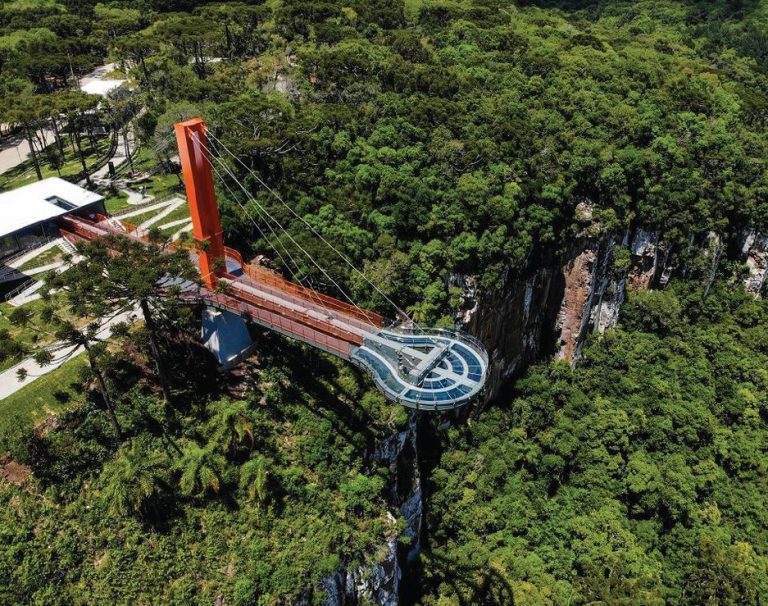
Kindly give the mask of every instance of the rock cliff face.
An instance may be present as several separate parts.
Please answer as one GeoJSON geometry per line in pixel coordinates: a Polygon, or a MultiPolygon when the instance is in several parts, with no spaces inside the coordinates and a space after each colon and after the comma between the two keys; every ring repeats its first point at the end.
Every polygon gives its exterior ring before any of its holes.
{"type": "MultiPolygon", "coordinates": [[[[599,229],[586,228],[566,252],[530,260],[526,268],[517,272],[508,271],[499,290],[478,296],[466,286],[463,309],[457,316],[457,322],[484,342],[489,351],[491,364],[488,399],[495,398],[504,384],[524,366],[549,355],[573,364],[578,358],[586,338],[592,332],[601,333],[616,325],[626,292],[665,287],[676,268],[672,260],[672,249],[657,232],[638,229],[620,236],[601,234],[599,229]]],[[[746,289],[757,296],[768,290],[768,237],[752,231],[742,235],[739,252],[748,269],[744,282],[746,289]]],[[[709,233],[692,244],[706,263],[704,280],[706,290],[713,284],[727,247],[718,234],[709,233]]],[[[472,279],[459,277],[453,280],[458,285],[472,285],[472,279]]],[[[590,220],[591,214],[583,210],[581,215],[590,220]]]]}
{"type": "Polygon", "coordinates": [[[749,272],[745,280],[745,287],[747,291],[757,296],[765,292],[768,274],[768,236],[762,235],[754,231],[751,231],[744,235],[741,252],[744,256],[749,272]]]}
{"type": "MultiPolygon", "coordinates": [[[[402,562],[418,553],[422,521],[422,493],[418,462],[416,414],[412,413],[407,427],[402,431],[395,433],[378,443],[373,454],[373,459],[379,463],[389,465],[393,480],[389,488],[389,504],[393,511],[398,510],[408,525],[404,535],[411,537],[411,544],[404,554],[400,548],[397,535],[388,537],[377,554],[372,557],[368,565],[352,568],[344,566],[325,579],[322,584],[327,594],[325,605],[330,606],[360,606],[372,604],[379,606],[398,606],[400,596],[400,583],[402,576],[402,562]]],[[[311,603],[310,595],[296,606],[305,606],[311,603]]],[[[390,513],[393,523],[395,516],[390,513]]]]}

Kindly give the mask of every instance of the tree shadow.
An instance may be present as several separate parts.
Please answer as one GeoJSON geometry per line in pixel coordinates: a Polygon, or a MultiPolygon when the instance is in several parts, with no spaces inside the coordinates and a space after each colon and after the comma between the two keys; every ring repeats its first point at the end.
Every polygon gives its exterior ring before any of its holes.
{"type": "Polygon", "coordinates": [[[305,408],[312,413],[330,421],[335,431],[350,443],[354,443],[356,437],[363,436],[367,445],[375,444],[375,435],[371,428],[371,424],[367,414],[341,399],[339,393],[344,393],[344,388],[338,383],[339,369],[332,362],[316,352],[309,352],[305,346],[274,338],[271,344],[276,357],[284,361],[290,383],[289,389],[295,401],[306,404],[305,408]],[[331,386],[338,387],[335,393],[331,386]],[[323,376],[324,382],[317,378],[323,376]]]}
{"type": "MultiPolygon", "coordinates": [[[[429,566],[439,577],[441,582],[451,587],[460,606],[514,606],[515,602],[513,588],[501,573],[489,566],[470,566],[459,564],[435,553],[430,553],[425,555],[429,566]]],[[[420,566],[425,569],[425,562],[421,559],[420,566]]]]}

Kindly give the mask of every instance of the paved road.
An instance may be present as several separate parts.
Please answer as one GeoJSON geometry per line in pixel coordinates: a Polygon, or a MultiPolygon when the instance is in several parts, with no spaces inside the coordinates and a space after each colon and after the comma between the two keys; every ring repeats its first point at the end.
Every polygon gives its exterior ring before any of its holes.
{"type": "MultiPolygon", "coordinates": [[[[52,363],[43,367],[39,365],[31,358],[25,360],[0,374],[0,401],[18,391],[38,378],[54,370],[67,361],[84,352],[82,348],[73,349],[69,347],[60,350],[54,345],[54,359],[52,363]],[[28,372],[27,376],[23,381],[19,381],[17,374],[18,370],[23,368],[28,372]]],[[[107,339],[111,334],[112,326],[119,322],[130,321],[131,316],[136,314],[138,310],[134,308],[105,321],[97,334],[98,339],[107,339]]]]}
{"type": "MultiPolygon", "coordinates": [[[[21,136],[17,136],[9,139],[0,144],[0,174],[7,172],[30,158],[31,154],[27,140],[21,136]]],[[[53,143],[55,139],[53,132],[47,129],[44,134],[46,139],[46,145],[53,143]]]]}

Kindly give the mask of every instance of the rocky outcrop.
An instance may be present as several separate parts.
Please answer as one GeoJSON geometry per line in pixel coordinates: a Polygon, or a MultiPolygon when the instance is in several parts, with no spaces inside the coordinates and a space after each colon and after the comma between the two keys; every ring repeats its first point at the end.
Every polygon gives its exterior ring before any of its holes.
{"type": "Polygon", "coordinates": [[[638,229],[629,240],[631,260],[627,276],[627,281],[630,288],[637,291],[660,286],[664,287],[670,278],[671,268],[668,264],[670,248],[661,241],[659,232],[642,229],[638,229]]]}
{"type": "Polygon", "coordinates": [[[379,563],[369,567],[361,567],[351,570],[344,568],[322,581],[322,585],[327,594],[325,605],[330,606],[360,606],[370,604],[374,604],[378,606],[397,606],[399,602],[399,582],[402,575],[398,558],[397,537],[392,537],[386,541],[379,563]]]}
{"type": "MultiPolygon", "coordinates": [[[[636,229],[621,236],[604,234],[592,220],[593,213],[587,203],[581,202],[577,208],[577,219],[583,228],[570,248],[558,255],[546,254],[530,259],[525,267],[517,271],[508,270],[498,290],[477,294],[471,277],[453,277],[451,283],[464,289],[463,305],[456,317],[457,323],[483,341],[490,354],[490,374],[488,399],[494,399],[507,381],[526,365],[550,355],[573,364],[578,358],[587,336],[594,332],[601,333],[617,324],[627,290],[634,291],[665,287],[676,268],[672,261],[672,250],[658,231],[636,229]]],[[[757,296],[768,291],[768,236],[749,230],[738,242],[728,241],[715,232],[692,236],[688,253],[697,259],[695,273],[702,279],[705,295],[715,283],[726,255],[739,256],[746,264],[745,289],[757,296]]],[[[680,266],[680,275],[691,275],[688,267],[680,266]]]]}
{"type": "Polygon", "coordinates": [[[582,339],[582,335],[590,318],[590,303],[594,295],[596,277],[598,251],[594,248],[586,248],[573,259],[563,268],[564,294],[557,318],[555,327],[559,334],[560,345],[555,358],[572,362],[576,357],[582,339]]]}
{"type": "MultiPolygon", "coordinates": [[[[522,271],[508,271],[499,290],[479,295],[466,287],[474,282],[466,277],[452,279],[453,283],[464,288],[463,307],[457,315],[457,322],[484,342],[490,354],[489,400],[495,398],[502,386],[524,366],[549,355],[571,363],[577,360],[587,336],[593,332],[601,333],[616,325],[627,288],[639,290],[665,285],[669,278],[669,248],[660,241],[659,233],[640,229],[619,237],[603,234],[594,223],[583,226],[579,237],[568,250],[558,255],[547,254],[531,260],[522,271]]],[[[579,220],[583,223],[591,220],[592,214],[585,202],[578,206],[579,220]]]]}
{"type": "Polygon", "coordinates": [[[463,327],[483,342],[489,353],[489,379],[486,394],[489,399],[495,398],[504,384],[513,377],[520,368],[540,357],[553,353],[556,340],[554,326],[564,292],[563,276],[558,267],[550,262],[529,263],[525,271],[507,271],[498,290],[486,292],[479,297],[473,313],[467,316],[463,327]]]}
{"type": "Polygon", "coordinates": [[[741,248],[741,252],[745,259],[745,262],[748,268],[748,274],[744,281],[745,287],[747,291],[757,296],[764,292],[766,286],[768,274],[768,236],[763,235],[751,230],[744,236],[741,248]]]}

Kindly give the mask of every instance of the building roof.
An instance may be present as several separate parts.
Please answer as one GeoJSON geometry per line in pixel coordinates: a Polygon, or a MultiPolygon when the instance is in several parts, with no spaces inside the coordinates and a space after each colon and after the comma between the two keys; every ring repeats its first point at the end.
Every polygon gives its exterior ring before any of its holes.
{"type": "Polygon", "coordinates": [[[0,237],[8,235],[29,227],[103,200],[103,196],[56,177],[40,181],[0,194],[0,237]]]}

